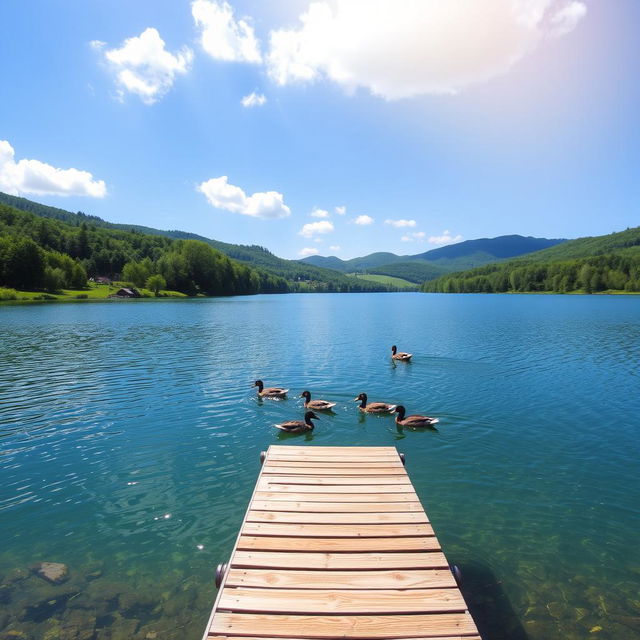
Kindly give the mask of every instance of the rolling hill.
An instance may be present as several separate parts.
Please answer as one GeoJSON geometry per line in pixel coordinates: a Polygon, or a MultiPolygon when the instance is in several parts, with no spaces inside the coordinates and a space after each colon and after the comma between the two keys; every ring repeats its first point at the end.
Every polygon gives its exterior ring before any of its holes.
{"type": "Polygon", "coordinates": [[[335,269],[345,273],[364,272],[387,275],[401,278],[417,283],[436,278],[445,273],[464,270],[526,254],[564,243],[564,239],[552,239],[528,237],[517,235],[507,235],[494,238],[485,238],[470,240],[412,255],[398,255],[387,252],[380,252],[344,261],[337,257],[311,256],[300,261],[312,265],[335,269]]]}
{"type": "Polygon", "coordinates": [[[640,226],[623,231],[601,236],[579,238],[529,254],[465,271],[451,273],[423,284],[422,291],[445,293],[508,292],[536,292],[549,291],[563,293],[575,291],[589,293],[603,291],[640,291],[640,226]]]}
{"type": "Polygon", "coordinates": [[[38,203],[25,198],[14,196],[0,192],[0,203],[41,217],[54,219],[70,225],[79,226],[84,223],[90,227],[103,228],[165,237],[173,239],[190,239],[204,242],[231,258],[250,266],[262,269],[274,275],[284,278],[294,285],[294,290],[351,291],[386,291],[390,288],[378,282],[364,281],[347,276],[344,272],[320,267],[298,261],[279,258],[263,247],[255,245],[240,245],[221,242],[192,233],[176,230],[161,230],[144,226],[109,222],[101,218],[80,212],[75,213],[38,203]]]}

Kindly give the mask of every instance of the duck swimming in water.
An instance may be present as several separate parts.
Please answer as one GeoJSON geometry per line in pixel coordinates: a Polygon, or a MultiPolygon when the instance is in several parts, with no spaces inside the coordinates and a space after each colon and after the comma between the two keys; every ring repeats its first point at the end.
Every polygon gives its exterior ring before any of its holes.
{"type": "Polygon", "coordinates": [[[284,398],[289,390],[287,389],[276,387],[264,387],[263,380],[256,380],[253,385],[258,387],[258,397],[277,398],[284,398]]]}
{"type": "Polygon", "coordinates": [[[429,427],[434,428],[434,425],[439,422],[439,419],[421,415],[410,415],[405,417],[406,410],[404,406],[400,405],[395,407],[395,411],[398,415],[396,416],[395,421],[399,426],[414,428],[422,428],[429,427]]]}
{"type": "Polygon", "coordinates": [[[397,406],[388,403],[376,402],[367,404],[367,393],[361,393],[353,400],[360,403],[359,408],[361,412],[378,414],[387,413],[392,413],[397,406]]]}
{"type": "Polygon", "coordinates": [[[311,395],[309,391],[305,389],[300,395],[300,397],[304,397],[305,399],[304,407],[312,410],[325,411],[332,409],[337,403],[332,403],[325,400],[311,400],[311,395]]]}
{"type": "Polygon", "coordinates": [[[319,419],[317,415],[312,411],[307,411],[304,416],[304,420],[293,420],[273,425],[277,428],[290,433],[299,433],[307,431],[312,431],[314,428],[314,424],[312,423],[312,419],[319,419]]]}
{"type": "Polygon", "coordinates": [[[412,354],[404,352],[398,352],[396,345],[391,346],[392,355],[392,359],[402,361],[408,362],[412,358],[412,354]]]}

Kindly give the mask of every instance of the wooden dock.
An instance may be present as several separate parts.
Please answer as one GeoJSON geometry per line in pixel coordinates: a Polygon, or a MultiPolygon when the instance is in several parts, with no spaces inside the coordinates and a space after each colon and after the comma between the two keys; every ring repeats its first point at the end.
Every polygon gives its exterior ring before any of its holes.
{"type": "Polygon", "coordinates": [[[314,639],[383,639],[480,640],[480,636],[432,528],[395,447],[336,447],[270,446],[219,591],[203,640],[314,639]]]}

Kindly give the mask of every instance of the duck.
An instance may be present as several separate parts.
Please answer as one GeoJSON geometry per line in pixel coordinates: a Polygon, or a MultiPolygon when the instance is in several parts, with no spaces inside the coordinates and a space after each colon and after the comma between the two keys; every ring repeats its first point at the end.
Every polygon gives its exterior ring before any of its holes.
{"type": "Polygon", "coordinates": [[[284,398],[289,390],[284,388],[276,387],[264,387],[263,380],[256,380],[253,385],[258,387],[258,397],[277,398],[284,398]]]}
{"type": "Polygon", "coordinates": [[[353,400],[361,403],[359,406],[360,411],[367,413],[374,413],[378,414],[387,413],[392,413],[397,406],[388,403],[376,402],[367,404],[367,393],[361,393],[353,400]]]}
{"type": "Polygon", "coordinates": [[[392,355],[392,359],[397,360],[408,362],[412,358],[412,354],[404,352],[398,352],[396,345],[391,346],[392,355]]]}
{"type": "Polygon", "coordinates": [[[312,411],[307,411],[304,416],[304,420],[292,420],[273,425],[277,428],[290,433],[299,433],[307,431],[312,431],[314,428],[313,419],[319,419],[317,415],[312,411]]]}
{"type": "Polygon", "coordinates": [[[305,398],[304,407],[313,410],[324,411],[331,410],[337,404],[324,400],[311,400],[311,395],[309,391],[305,390],[299,396],[305,398]]]}
{"type": "Polygon", "coordinates": [[[395,421],[398,425],[405,427],[416,428],[435,427],[433,426],[439,422],[440,419],[421,415],[410,415],[405,417],[406,410],[404,406],[400,405],[395,407],[395,411],[398,415],[396,416],[395,421]]]}

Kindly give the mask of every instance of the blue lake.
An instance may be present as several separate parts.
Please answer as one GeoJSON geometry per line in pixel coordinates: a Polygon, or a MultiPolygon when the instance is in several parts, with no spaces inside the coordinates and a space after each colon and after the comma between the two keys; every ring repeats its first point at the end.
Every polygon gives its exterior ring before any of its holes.
{"type": "Polygon", "coordinates": [[[200,639],[215,596],[213,574],[216,564],[227,560],[259,470],[259,453],[271,444],[396,446],[407,455],[407,469],[450,561],[463,567],[463,591],[486,638],[533,639],[565,638],[640,639],[640,476],[640,296],[433,295],[401,294],[280,295],[179,301],[140,301],[0,307],[0,637],[13,629],[25,638],[114,640],[118,638],[200,639]],[[372,399],[405,404],[408,411],[440,417],[438,431],[398,432],[392,418],[360,415],[352,399],[363,390],[372,399]],[[274,422],[303,416],[301,390],[338,402],[334,416],[321,416],[314,433],[293,437],[272,428],[274,422]],[[70,580],[55,588],[28,572],[33,562],[66,562],[70,580]],[[258,402],[252,383],[256,378],[292,389],[288,400],[258,402]],[[390,345],[414,353],[413,363],[392,365],[390,345]]]}

